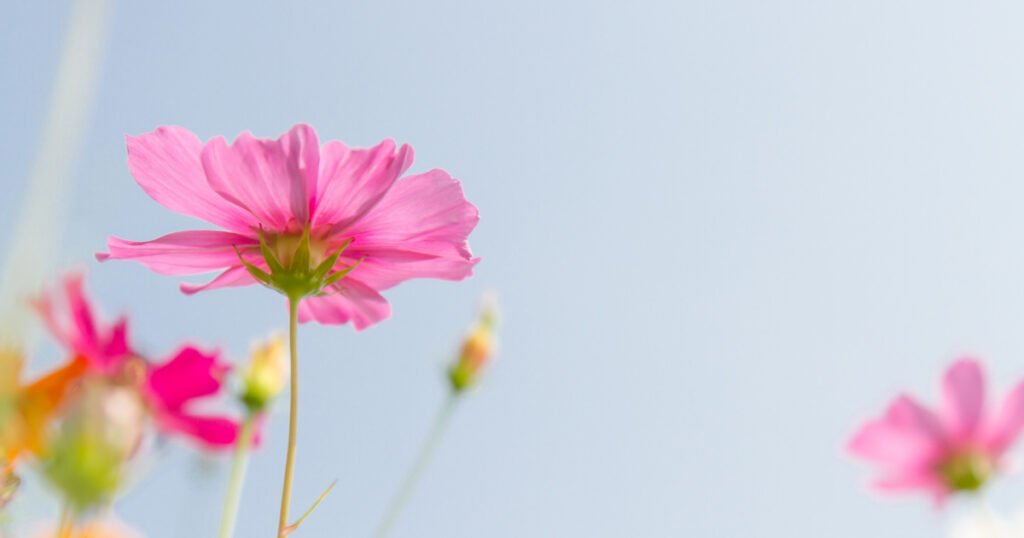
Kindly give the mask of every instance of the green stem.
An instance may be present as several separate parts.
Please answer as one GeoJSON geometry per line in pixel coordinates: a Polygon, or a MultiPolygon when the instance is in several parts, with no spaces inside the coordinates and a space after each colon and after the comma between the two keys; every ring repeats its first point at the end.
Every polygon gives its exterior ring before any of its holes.
{"type": "Polygon", "coordinates": [[[61,508],[59,523],[56,538],[71,538],[74,526],[75,511],[71,503],[65,500],[61,508]]]}
{"type": "Polygon", "coordinates": [[[290,354],[290,395],[289,418],[289,434],[281,501],[278,531],[278,537],[282,538],[286,535],[294,471],[297,431],[298,393],[298,353],[297,348],[298,326],[298,309],[301,298],[295,297],[289,297],[289,332],[290,354]]]}
{"type": "Polygon", "coordinates": [[[424,472],[429,465],[437,448],[445,433],[459,398],[459,394],[454,391],[450,392],[435,418],[434,422],[422,445],[415,461],[380,522],[374,534],[375,538],[385,538],[399,519],[424,472]]]}
{"type": "Polygon", "coordinates": [[[229,481],[228,491],[223,510],[219,538],[229,538],[233,536],[235,526],[248,463],[248,458],[253,436],[256,413],[248,411],[242,424],[235,447],[229,481]]]}

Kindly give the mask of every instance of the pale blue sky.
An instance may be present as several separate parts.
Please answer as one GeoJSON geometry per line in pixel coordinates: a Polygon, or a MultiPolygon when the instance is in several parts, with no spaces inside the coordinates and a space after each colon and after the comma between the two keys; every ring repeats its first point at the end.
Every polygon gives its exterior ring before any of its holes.
{"type": "MultiPolygon", "coordinates": [[[[302,333],[302,409],[296,506],[308,503],[335,477],[340,484],[302,531],[302,536],[368,536],[443,396],[440,370],[485,288],[501,291],[505,317],[502,355],[480,390],[462,408],[395,537],[937,537],[943,519],[923,500],[882,502],[862,489],[869,470],[844,458],[839,447],[857,422],[902,386],[930,393],[942,365],[963,351],[988,358],[1001,387],[1024,373],[1024,10],[1019,2],[602,1],[530,0],[521,2],[117,2],[94,115],[76,173],[62,262],[90,264],[91,286],[110,311],[131,310],[138,342],[157,354],[184,339],[216,344],[241,357],[251,340],[286,322],[280,298],[256,287],[183,297],[175,280],[127,263],[98,266],[89,260],[109,233],[142,239],[196,224],[150,201],[128,175],[122,136],[167,124],[184,125],[204,137],[248,131],[274,137],[299,120],[315,124],[321,136],[364,146],[389,136],[416,146],[418,172],[440,165],[459,177],[483,216],[471,244],[483,260],[474,279],[461,283],[415,282],[390,291],[395,318],[367,332],[307,325],[302,333]]],[[[42,121],[69,2],[8,2],[0,19],[0,161],[3,167],[0,227],[10,229],[42,121]]],[[[159,538],[213,535],[224,487],[224,466],[210,473],[180,447],[118,506],[123,518],[159,538]]],[[[239,536],[268,536],[275,522],[286,421],[278,409],[263,449],[253,460],[239,536]]],[[[1024,505],[1024,488],[1000,487],[993,502],[1004,510],[1024,505]]]]}

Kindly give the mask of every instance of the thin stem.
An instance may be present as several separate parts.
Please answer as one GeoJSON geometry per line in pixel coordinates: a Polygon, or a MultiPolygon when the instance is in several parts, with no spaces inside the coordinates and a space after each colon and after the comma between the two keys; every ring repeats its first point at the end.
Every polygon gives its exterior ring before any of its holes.
{"type": "Polygon", "coordinates": [[[256,413],[248,412],[242,424],[235,447],[229,481],[228,491],[223,510],[219,538],[229,538],[233,536],[243,488],[253,435],[256,413]]]}
{"type": "Polygon", "coordinates": [[[56,538],[70,538],[72,535],[74,525],[75,513],[71,503],[65,500],[61,508],[59,523],[56,538]]]}
{"type": "Polygon", "coordinates": [[[298,325],[298,309],[301,298],[289,297],[289,332],[290,354],[290,395],[289,418],[289,434],[281,501],[278,531],[278,538],[285,537],[288,527],[288,519],[293,479],[296,449],[298,400],[298,353],[297,349],[298,325]]]}
{"type": "Polygon", "coordinates": [[[374,534],[375,538],[385,538],[399,519],[425,471],[429,465],[437,448],[445,433],[459,398],[458,392],[450,392],[435,418],[434,422],[421,447],[414,464],[410,469],[380,522],[374,534]]]}

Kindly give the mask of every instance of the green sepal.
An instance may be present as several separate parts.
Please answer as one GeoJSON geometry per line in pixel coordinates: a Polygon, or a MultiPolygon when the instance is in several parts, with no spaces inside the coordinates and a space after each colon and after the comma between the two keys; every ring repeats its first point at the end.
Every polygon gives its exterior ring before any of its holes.
{"type": "Polygon", "coordinates": [[[359,265],[366,257],[360,259],[350,266],[344,269],[338,271],[332,274],[325,279],[322,288],[328,288],[346,276],[359,265]]]}
{"type": "Polygon", "coordinates": [[[352,241],[352,239],[350,238],[345,240],[341,246],[329,257],[316,267],[312,275],[312,278],[318,280],[323,279],[336,264],[340,256],[352,241]]]}
{"type": "Polygon", "coordinates": [[[352,242],[352,238],[346,239],[337,250],[314,267],[310,267],[313,262],[313,247],[308,226],[304,228],[299,239],[290,255],[278,251],[290,244],[282,242],[286,237],[271,237],[269,241],[261,225],[259,232],[259,243],[260,251],[268,266],[269,272],[263,270],[244,259],[238,248],[234,247],[241,262],[254,278],[263,284],[293,299],[299,299],[303,297],[328,295],[324,291],[346,276],[364,260],[362,258],[352,265],[332,274],[331,270],[336,266],[341,255],[352,242]],[[282,262],[279,254],[286,256],[287,264],[282,262]],[[276,247],[272,246],[271,242],[275,243],[276,247]]]}
{"type": "Polygon", "coordinates": [[[236,253],[243,266],[248,270],[251,275],[266,286],[273,287],[273,277],[259,268],[244,259],[237,246],[233,246],[236,253]]]}
{"type": "Polygon", "coordinates": [[[259,241],[261,253],[264,258],[267,262],[272,274],[276,273],[285,272],[285,268],[271,248],[267,242],[265,236],[262,226],[260,226],[259,235],[259,241]]]}
{"type": "Polygon", "coordinates": [[[304,228],[297,247],[291,259],[290,270],[297,274],[308,273],[311,253],[310,234],[308,226],[304,228]]]}

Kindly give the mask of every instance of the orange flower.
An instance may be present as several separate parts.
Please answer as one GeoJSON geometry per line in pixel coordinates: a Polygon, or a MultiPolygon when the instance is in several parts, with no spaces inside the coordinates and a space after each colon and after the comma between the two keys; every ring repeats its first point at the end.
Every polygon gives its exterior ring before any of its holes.
{"type": "Polygon", "coordinates": [[[20,457],[27,453],[37,454],[44,448],[47,426],[59,410],[72,384],[81,378],[88,369],[88,362],[82,357],[75,357],[60,367],[27,384],[19,381],[24,365],[23,355],[19,350],[5,349],[0,351],[0,375],[14,382],[3,388],[0,394],[0,446],[4,460],[10,466],[20,457]]]}

